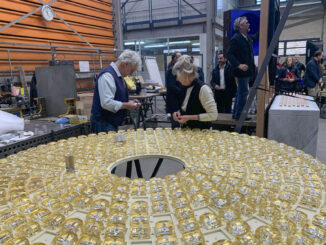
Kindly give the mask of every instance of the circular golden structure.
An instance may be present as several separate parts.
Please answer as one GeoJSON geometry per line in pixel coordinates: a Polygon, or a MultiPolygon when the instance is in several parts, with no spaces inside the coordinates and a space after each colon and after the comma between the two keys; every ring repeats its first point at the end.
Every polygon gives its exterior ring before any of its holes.
{"type": "Polygon", "coordinates": [[[322,244],[326,241],[326,213],[324,185],[326,181],[326,166],[311,156],[292,147],[262,138],[241,134],[204,130],[176,130],[160,129],[133,130],[87,135],[38,146],[0,160],[0,243],[7,244],[131,244],[187,245],[214,244],[322,244]],[[157,156],[176,159],[184,164],[185,170],[165,178],[139,179],[132,179],[111,174],[111,170],[121,162],[147,156],[157,156]],[[66,170],[67,155],[69,159],[69,166],[66,170]]]}

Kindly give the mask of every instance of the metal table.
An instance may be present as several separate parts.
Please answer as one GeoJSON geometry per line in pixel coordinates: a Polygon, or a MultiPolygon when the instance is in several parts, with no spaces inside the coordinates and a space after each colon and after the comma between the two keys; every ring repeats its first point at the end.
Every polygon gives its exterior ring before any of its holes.
{"type": "Polygon", "coordinates": [[[36,131],[35,135],[24,140],[14,143],[9,144],[5,146],[0,147],[0,159],[8,156],[9,155],[14,154],[20,151],[25,150],[32,147],[35,147],[41,144],[45,144],[50,142],[71,137],[77,137],[77,136],[90,133],[90,126],[88,122],[83,124],[68,124],[64,126],[59,126],[61,125],[51,122],[45,121],[33,120],[25,124],[25,131],[31,131],[35,132],[36,131]]]}

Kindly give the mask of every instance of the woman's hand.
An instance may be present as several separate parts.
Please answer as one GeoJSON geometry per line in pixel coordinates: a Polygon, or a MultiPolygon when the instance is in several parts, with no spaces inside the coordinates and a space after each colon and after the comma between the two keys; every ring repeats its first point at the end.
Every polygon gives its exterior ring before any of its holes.
{"type": "Polygon", "coordinates": [[[178,111],[173,113],[173,117],[174,121],[178,122],[179,119],[181,115],[182,114],[178,111]]]}
{"type": "Polygon", "coordinates": [[[187,122],[189,120],[190,120],[187,115],[183,115],[185,116],[180,116],[177,121],[178,122],[181,124],[183,124],[187,122]]]}
{"type": "Polygon", "coordinates": [[[180,123],[181,124],[183,124],[190,120],[196,120],[200,119],[198,117],[198,115],[180,115],[178,116],[176,121],[180,123]]]}

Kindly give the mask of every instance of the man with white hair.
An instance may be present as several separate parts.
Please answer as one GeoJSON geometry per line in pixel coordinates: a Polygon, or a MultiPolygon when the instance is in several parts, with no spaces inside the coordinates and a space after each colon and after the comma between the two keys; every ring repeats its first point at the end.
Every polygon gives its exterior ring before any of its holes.
{"type": "MultiPolygon", "coordinates": [[[[250,24],[245,16],[237,18],[234,22],[234,27],[235,33],[231,39],[227,55],[227,57],[232,66],[233,72],[236,78],[238,86],[233,114],[233,119],[239,119],[246,102],[249,91],[249,81],[250,77],[254,74],[255,70],[254,58],[253,51],[253,42],[259,39],[259,34],[251,35],[247,35],[250,30],[250,24]]],[[[250,120],[251,118],[247,116],[246,120],[250,120]]]]}
{"type": "Polygon", "coordinates": [[[124,50],[118,58],[116,62],[112,62],[109,66],[103,69],[96,78],[95,85],[92,109],[91,114],[91,120],[90,118],[92,132],[97,133],[101,132],[116,131],[118,130],[118,126],[122,125],[127,115],[127,110],[136,110],[140,105],[137,99],[129,101],[128,90],[125,82],[122,78],[134,73],[137,70],[141,63],[141,59],[137,52],[130,50],[124,50]]]}

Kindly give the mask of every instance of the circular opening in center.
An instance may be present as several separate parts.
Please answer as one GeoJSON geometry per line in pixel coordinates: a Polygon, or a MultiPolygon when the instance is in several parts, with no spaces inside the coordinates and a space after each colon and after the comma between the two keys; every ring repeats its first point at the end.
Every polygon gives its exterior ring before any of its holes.
{"type": "Polygon", "coordinates": [[[143,178],[147,180],[151,178],[156,177],[163,178],[168,175],[175,174],[185,169],[185,164],[179,159],[171,157],[161,156],[138,156],[140,157],[135,157],[128,159],[124,159],[115,163],[111,171],[112,174],[116,174],[120,177],[127,177],[132,179],[139,178],[143,178]]]}

